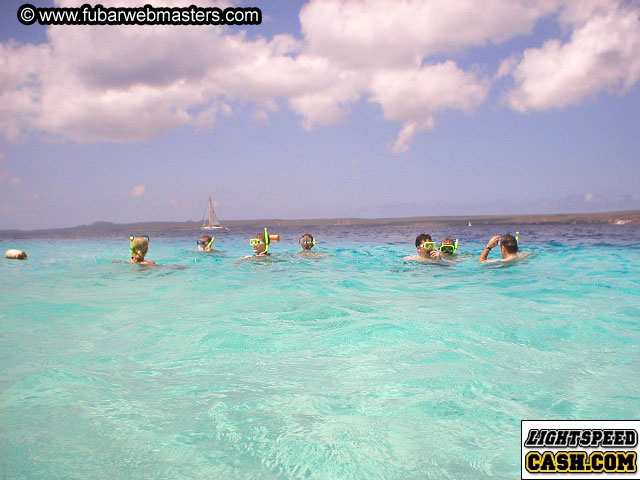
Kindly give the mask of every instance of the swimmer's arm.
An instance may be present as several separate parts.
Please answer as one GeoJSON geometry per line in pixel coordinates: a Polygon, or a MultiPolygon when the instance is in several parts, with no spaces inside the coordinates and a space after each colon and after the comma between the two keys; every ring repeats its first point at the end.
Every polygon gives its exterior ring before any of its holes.
{"type": "MultiPolygon", "coordinates": [[[[496,246],[500,238],[500,236],[492,236],[487,245],[481,254],[478,260],[480,263],[489,261],[487,259],[487,258],[490,252],[490,250],[496,246]]],[[[497,259],[490,262],[492,262],[499,261],[503,259],[497,259]]]]}

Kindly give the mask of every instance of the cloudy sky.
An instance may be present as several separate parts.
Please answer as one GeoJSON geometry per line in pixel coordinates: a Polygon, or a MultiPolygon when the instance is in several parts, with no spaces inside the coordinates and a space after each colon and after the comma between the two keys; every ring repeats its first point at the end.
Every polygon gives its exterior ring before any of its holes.
{"type": "MultiPolygon", "coordinates": [[[[23,26],[15,18],[20,1],[4,0],[0,4],[0,229],[70,226],[101,220],[117,222],[201,219],[208,194],[214,197],[220,219],[411,216],[603,211],[640,208],[640,3],[635,1],[503,0],[330,1],[287,2],[259,0],[233,5],[260,7],[264,16],[262,25],[238,27],[168,26],[23,26]]],[[[101,0],[104,6],[156,6],[217,5],[210,0],[101,0]]],[[[83,0],[29,1],[37,6],[79,6],[83,0]]]]}

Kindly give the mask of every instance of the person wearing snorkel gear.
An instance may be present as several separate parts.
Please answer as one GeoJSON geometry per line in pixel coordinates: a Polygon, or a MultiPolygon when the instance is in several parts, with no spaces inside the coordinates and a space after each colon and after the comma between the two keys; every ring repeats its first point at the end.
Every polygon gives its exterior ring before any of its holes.
{"type": "Polygon", "coordinates": [[[131,262],[139,264],[155,264],[155,262],[151,260],[145,260],[145,257],[148,251],[149,242],[149,238],[145,236],[139,236],[135,237],[130,237],[131,242],[130,246],[131,254],[131,262]]]}
{"type": "Polygon", "coordinates": [[[300,237],[299,242],[301,246],[302,250],[296,253],[296,255],[301,255],[308,258],[323,258],[328,256],[327,254],[314,251],[311,249],[316,246],[316,241],[311,234],[307,233],[300,237]]]}
{"type": "Polygon", "coordinates": [[[271,254],[267,251],[269,250],[269,246],[272,240],[279,241],[280,237],[279,235],[270,235],[265,227],[264,232],[257,234],[255,238],[249,240],[249,244],[253,247],[254,255],[248,255],[243,258],[245,258],[270,256],[271,254]]]}
{"type": "Polygon", "coordinates": [[[267,256],[272,255],[268,251],[268,243],[264,240],[269,236],[262,233],[256,235],[255,240],[259,240],[251,243],[254,251],[255,256],[267,256]]]}
{"type": "Polygon", "coordinates": [[[197,243],[198,249],[198,250],[207,252],[211,252],[212,250],[212,245],[215,238],[207,235],[203,235],[197,243]]]}
{"type": "Polygon", "coordinates": [[[478,262],[482,263],[486,262],[488,263],[512,261],[518,258],[518,243],[517,238],[510,234],[507,234],[502,236],[496,235],[497,236],[492,236],[479,258],[478,262]],[[488,256],[492,248],[496,247],[496,246],[500,245],[500,250],[503,258],[488,260],[488,256]]]}
{"type": "Polygon", "coordinates": [[[316,243],[312,235],[308,233],[305,233],[304,235],[300,237],[299,241],[303,252],[311,252],[311,249],[314,247],[316,243]]]}
{"type": "Polygon", "coordinates": [[[442,240],[440,248],[440,252],[443,254],[448,255],[453,255],[456,253],[458,242],[456,239],[455,242],[452,238],[448,237],[447,237],[442,240]]]}
{"type": "Polygon", "coordinates": [[[410,255],[403,258],[403,260],[416,260],[420,261],[441,259],[442,255],[440,251],[437,250],[435,241],[433,243],[431,236],[423,233],[417,236],[415,240],[415,244],[417,252],[417,255],[410,255]]]}

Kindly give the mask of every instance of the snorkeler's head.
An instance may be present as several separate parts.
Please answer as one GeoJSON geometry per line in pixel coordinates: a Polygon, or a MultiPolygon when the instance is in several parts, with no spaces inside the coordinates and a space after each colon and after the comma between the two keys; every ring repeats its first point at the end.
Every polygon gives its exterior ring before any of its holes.
{"type": "Polygon", "coordinates": [[[255,255],[259,255],[267,250],[267,246],[265,242],[265,233],[260,233],[255,236],[255,239],[259,240],[257,241],[259,242],[251,242],[255,255]]]}
{"type": "Polygon", "coordinates": [[[143,262],[144,258],[148,251],[149,240],[148,237],[139,236],[134,238],[130,236],[131,240],[131,258],[136,262],[143,262]]]}
{"type": "Polygon", "coordinates": [[[421,234],[416,237],[415,245],[416,243],[416,249],[419,255],[424,258],[428,257],[432,251],[437,249],[435,242],[433,242],[430,235],[426,234],[421,234]]]}
{"type": "Polygon", "coordinates": [[[501,236],[499,244],[504,247],[508,253],[517,253],[518,249],[518,244],[516,239],[513,235],[509,234],[504,234],[506,235],[501,236]]]}
{"type": "Polygon", "coordinates": [[[199,250],[203,250],[205,251],[210,250],[214,239],[213,237],[207,235],[203,235],[197,243],[198,247],[199,250]]]}
{"type": "Polygon", "coordinates": [[[315,246],[315,241],[312,235],[308,233],[305,233],[304,235],[300,237],[299,241],[301,246],[303,250],[311,250],[312,247],[315,246]]]}
{"type": "Polygon", "coordinates": [[[447,237],[443,239],[441,243],[440,250],[443,253],[449,254],[453,254],[456,252],[457,248],[457,241],[454,241],[451,237],[447,237]]]}
{"type": "Polygon", "coordinates": [[[416,248],[420,247],[426,242],[431,242],[432,240],[431,236],[428,234],[423,234],[425,233],[421,234],[416,237],[415,244],[416,248]]]}

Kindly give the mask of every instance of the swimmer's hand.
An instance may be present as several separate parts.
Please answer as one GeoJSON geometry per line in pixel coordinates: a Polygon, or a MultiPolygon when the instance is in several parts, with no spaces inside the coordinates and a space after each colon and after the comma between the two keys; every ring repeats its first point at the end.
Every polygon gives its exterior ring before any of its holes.
{"type": "Polygon", "coordinates": [[[487,248],[493,248],[497,246],[499,241],[501,237],[498,235],[491,237],[487,245],[487,248]]]}
{"type": "Polygon", "coordinates": [[[440,251],[432,250],[430,253],[430,257],[436,259],[441,259],[442,257],[442,255],[440,251]]]}

